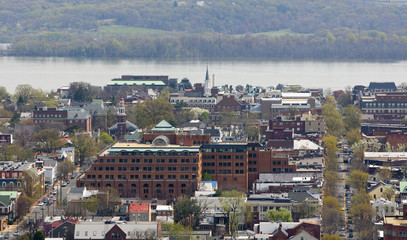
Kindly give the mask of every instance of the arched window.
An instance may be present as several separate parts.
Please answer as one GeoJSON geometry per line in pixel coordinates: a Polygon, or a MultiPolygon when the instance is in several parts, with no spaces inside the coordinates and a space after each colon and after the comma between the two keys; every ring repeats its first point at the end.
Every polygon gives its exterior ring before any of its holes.
{"type": "Polygon", "coordinates": [[[106,184],[106,187],[111,187],[111,184],[106,184]]]}
{"type": "Polygon", "coordinates": [[[148,184],[144,184],[143,186],[144,188],[148,188],[150,186],[148,184]]]}
{"type": "Polygon", "coordinates": [[[156,188],[161,188],[161,184],[156,184],[156,188]]]}
{"type": "Polygon", "coordinates": [[[118,186],[119,188],[123,188],[125,186],[123,184],[119,184],[118,186]]]}
{"type": "Polygon", "coordinates": [[[173,184],[169,184],[168,187],[173,188],[175,186],[173,184]]]}
{"type": "Polygon", "coordinates": [[[181,186],[182,188],[186,187],[186,184],[182,184],[181,186]]]}
{"type": "Polygon", "coordinates": [[[133,188],[136,188],[137,187],[136,184],[131,184],[132,189],[133,188]]]}

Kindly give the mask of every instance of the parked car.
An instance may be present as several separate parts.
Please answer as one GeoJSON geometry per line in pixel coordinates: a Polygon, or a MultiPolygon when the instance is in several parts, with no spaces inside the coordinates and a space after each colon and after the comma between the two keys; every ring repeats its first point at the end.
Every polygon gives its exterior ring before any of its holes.
{"type": "Polygon", "coordinates": [[[44,202],[41,202],[37,205],[40,206],[44,206],[44,202]]]}
{"type": "Polygon", "coordinates": [[[67,185],[67,183],[66,182],[62,182],[61,185],[61,187],[66,187],[67,185]]]}
{"type": "Polygon", "coordinates": [[[19,236],[20,234],[20,232],[18,230],[14,232],[13,235],[15,236],[19,236]]]}

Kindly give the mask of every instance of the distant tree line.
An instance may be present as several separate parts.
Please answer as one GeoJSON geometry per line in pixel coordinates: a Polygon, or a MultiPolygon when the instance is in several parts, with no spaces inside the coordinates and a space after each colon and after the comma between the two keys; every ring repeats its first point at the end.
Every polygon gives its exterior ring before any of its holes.
{"type": "Polygon", "coordinates": [[[108,38],[97,41],[87,41],[85,35],[80,35],[75,40],[73,36],[68,36],[62,40],[54,41],[31,38],[25,38],[17,41],[11,54],[21,56],[47,56],[100,58],[100,57],[147,58],[234,58],[238,57],[253,58],[294,59],[368,59],[372,60],[391,59],[407,59],[407,37],[394,35],[388,37],[384,32],[369,31],[360,36],[350,29],[341,29],[333,32],[323,31],[310,35],[259,36],[249,35],[241,37],[228,36],[219,34],[181,34],[177,36],[161,36],[108,38]]]}
{"type": "Polygon", "coordinates": [[[378,2],[369,0],[343,1],[323,0],[317,1],[245,0],[234,0],[204,1],[204,6],[198,6],[195,0],[173,1],[91,0],[51,0],[38,1],[16,0],[2,2],[0,14],[0,42],[14,43],[14,48],[11,54],[25,56],[101,57],[156,58],[192,57],[197,58],[206,57],[227,58],[242,57],[261,58],[308,59],[406,59],[407,29],[407,6],[386,1],[378,2]],[[118,32],[116,26],[151,29],[169,31],[154,35],[124,30],[118,32]],[[295,34],[281,36],[256,34],[282,30],[288,30],[295,34]],[[112,32],[102,32],[101,27],[108,27],[112,32]]]}

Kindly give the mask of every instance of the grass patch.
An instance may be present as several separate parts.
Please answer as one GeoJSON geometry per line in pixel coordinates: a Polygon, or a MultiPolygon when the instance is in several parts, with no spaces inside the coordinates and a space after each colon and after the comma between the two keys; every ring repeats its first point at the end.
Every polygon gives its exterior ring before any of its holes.
{"type": "Polygon", "coordinates": [[[114,25],[110,25],[112,26],[101,26],[97,29],[97,33],[103,34],[106,35],[121,35],[125,36],[132,35],[145,36],[166,35],[170,35],[174,32],[159,30],[144,28],[130,27],[114,25]]]}
{"type": "Polygon", "coordinates": [[[262,32],[258,33],[242,34],[234,35],[240,37],[248,35],[256,37],[259,36],[265,36],[274,37],[286,35],[309,35],[307,34],[301,34],[294,32],[289,29],[283,29],[276,31],[262,32]]]}

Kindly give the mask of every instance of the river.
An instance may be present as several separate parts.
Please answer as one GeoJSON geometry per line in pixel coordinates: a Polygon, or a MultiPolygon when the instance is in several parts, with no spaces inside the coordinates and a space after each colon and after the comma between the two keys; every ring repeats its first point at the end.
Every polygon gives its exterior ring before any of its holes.
{"type": "Polygon", "coordinates": [[[54,90],[62,86],[68,86],[70,82],[81,81],[87,82],[97,86],[103,86],[112,79],[125,75],[167,75],[171,78],[188,78],[193,83],[204,82],[206,67],[208,63],[210,76],[215,73],[216,85],[230,84],[235,85],[275,86],[279,83],[298,84],[307,87],[312,87],[336,89],[342,89],[348,86],[353,86],[358,84],[367,85],[372,81],[393,81],[397,84],[407,81],[407,61],[393,62],[333,62],[311,61],[294,61],[238,60],[234,61],[226,60],[202,61],[192,60],[107,60],[85,59],[53,58],[4,57],[0,57],[0,85],[6,87],[9,92],[14,92],[15,87],[19,84],[29,84],[36,88],[40,88],[47,91],[54,90]]]}

